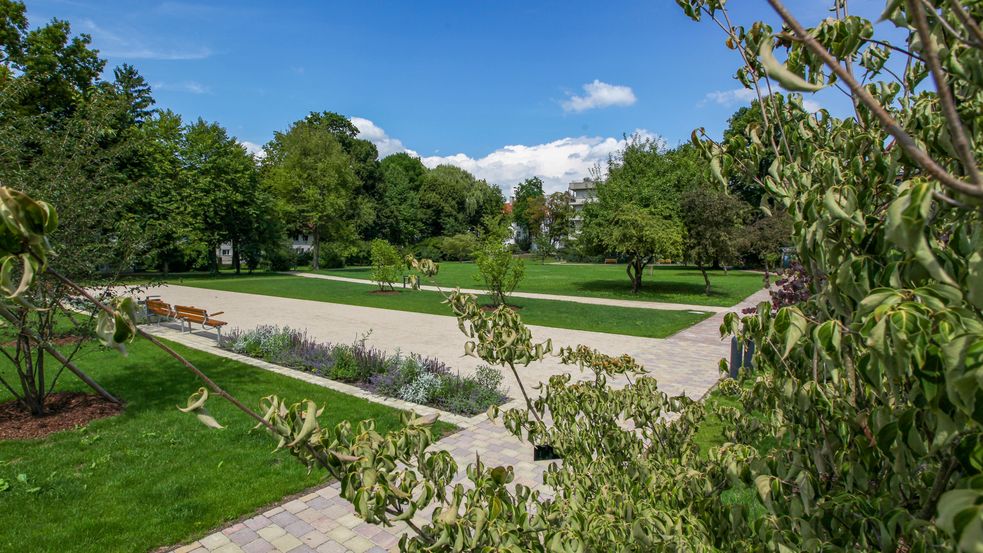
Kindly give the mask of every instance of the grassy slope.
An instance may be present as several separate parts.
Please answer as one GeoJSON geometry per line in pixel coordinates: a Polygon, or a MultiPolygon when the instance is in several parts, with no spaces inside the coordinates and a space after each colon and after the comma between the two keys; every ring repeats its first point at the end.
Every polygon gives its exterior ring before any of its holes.
{"type": "MultiPolygon", "coordinates": [[[[657,266],[652,275],[647,268],[643,278],[643,288],[637,296],[630,293],[630,282],[625,271],[625,265],[575,264],[543,264],[533,260],[526,260],[524,277],[517,290],[527,292],[666,302],[729,307],[736,304],[762,287],[762,278],[760,274],[742,271],[731,271],[725,276],[723,271],[710,271],[712,293],[708,296],[704,294],[705,285],[701,274],[697,269],[674,266],[657,266]]],[[[477,272],[474,263],[441,263],[436,280],[442,286],[473,288],[482,287],[475,279],[477,272]]],[[[340,269],[326,269],[318,272],[334,275],[368,279],[370,274],[369,267],[349,267],[340,269]]]]}
{"type": "MultiPolygon", "coordinates": [[[[224,273],[220,276],[171,279],[172,283],[204,288],[389,309],[450,316],[450,307],[441,304],[442,296],[436,292],[402,290],[396,295],[384,295],[371,293],[376,288],[360,284],[282,275],[233,275],[224,273]]],[[[665,337],[705,319],[710,314],[696,314],[683,311],[671,311],[605,306],[521,298],[514,298],[512,303],[522,308],[520,313],[524,322],[535,325],[658,338],[665,337]]]]}
{"type": "MultiPolygon", "coordinates": [[[[270,453],[275,445],[264,432],[249,432],[250,420],[219,399],[210,399],[209,410],[228,428],[212,431],[174,408],[201,385],[182,367],[147,342],[133,342],[128,357],[94,347],[88,348],[78,362],[91,376],[128,403],[123,415],[95,422],[82,429],[57,433],[43,440],[0,442],[0,475],[12,488],[0,493],[0,551],[142,551],[199,537],[216,527],[323,481],[318,470],[309,476],[301,464],[284,452],[270,453]],[[18,474],[26,474],[28,484],[18,481],[18,474]]],[[[327,406],[321,422],[328,424],[373,418],[381,431],[398,427],[399,411],[235,362],[178,346],[178,350],[248,405],[257,405],[259,398],[273,393],[294,400],[309,398],[327,406]]],[[[62,390],[79,390],[82,385],[68,373],[58,384],[62,390]]],[[[440,423],[439,431],[447,432],[452,426],[440,423]]],[[[3,390],[0,403],[11,397],[3,390]]],[[[6,376],[10,369],[0,366],[6,376]]]]}

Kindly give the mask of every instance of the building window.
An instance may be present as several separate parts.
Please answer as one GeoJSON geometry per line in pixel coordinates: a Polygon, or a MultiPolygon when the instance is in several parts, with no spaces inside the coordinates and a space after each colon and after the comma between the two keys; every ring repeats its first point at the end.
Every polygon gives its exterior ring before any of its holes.
{"type": "Polygon", "coordinates": [[[230,250],[226,249],[222,249],[222,254],[223,256],[227,256],[231,254],[230,250]]]}

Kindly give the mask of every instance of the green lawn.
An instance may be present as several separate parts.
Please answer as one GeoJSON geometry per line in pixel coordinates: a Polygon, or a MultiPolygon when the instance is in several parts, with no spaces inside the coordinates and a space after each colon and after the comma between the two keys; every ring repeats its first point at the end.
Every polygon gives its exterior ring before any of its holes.
{"type": "MultiPolygon", "coordinates": [[[[743,271],[710,271],[711,295],[704,294],[705,285],[700,271],[692,267],[669,266],[655,266],[653,275],[651,268],[645,270],[642,289],[638,295],[632,295],[625,265],[581,264],[543,264],[534,260],[526,260],[524,277],[516,290],[528,292],[678,303],[730,307],[762,288],[763,279],[761,274],[743,271]]],[[[446,262],[440,264],[440,270],[435,280],[442,286],[469,288],[482,287],[475,279],[478,271],[473,263],[446,262]]],[[[319,273],[356,278],[370,279],[370,267],[349,267],[338,269],[322,269],[319,273]]]]}
{"type": "MultiPolygon", "coordinates": [[[[0,477],[11,486],[0,494],[0,551],[65,551],[120,552],[146,551],[200,537],[216,527],[324,481],[316,469],[310,476],[302,465],[284,452],[271,453],[275,444],[265,432],[251,432],[251,420],[221,400],[211,399],[208,408],[227,428],[213,431],[174,408],[201,385],[184,368],[148,343],[139,340],[131,345],[129,357],[89,345],[78,360],[79,366],[128,404],[123,415],[93,422],[85,428],[54,434],[42,440],[0,442],[0,477]]],[[[208,374],[249,405],[256,405],[261,397],[272,393],[295,400],[310,398],[327,407],[321,421],[331,425],[343,420],[374,419],[380,431],[398,427],[399,411],[195,350],[174,346],[208,374]]],[[[58,386],[64,390],[81,390],[84,386],[67,373],[58,386]]],[[[439,422],[438,432],[448,432],[454,427],[439,422]]],[[[0,393],[0,403],[11,399],[6,391],[0,393]]],[[[8,366],[0,365],[5,375],[11,372],[8,366]]]]}
{"type": "MultiPolygon", "coordinates": [[[[204,276],[170,279],[171,283],[203,288],[389,309],[450,316],[450,308],[442,303],[443,297],[437,292],[401,290],[395,295],[384,295],[372,293],[376,288],[361,284],[283,275],[258,274],[252,275],[223,273],[212,277],[204,276]]],[[[656,338],[666,337],[709,317],[709,313],[699,314],[690,312],[604,306],[567,302],[520,298],[513,298],[512,303],[520,308],[521,318],[528,324],[656,338]]]]}

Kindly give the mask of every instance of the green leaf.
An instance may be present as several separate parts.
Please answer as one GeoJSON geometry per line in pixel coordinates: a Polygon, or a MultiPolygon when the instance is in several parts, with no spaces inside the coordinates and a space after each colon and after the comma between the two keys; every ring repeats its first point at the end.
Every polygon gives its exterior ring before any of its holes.
{"type": "Polygon", "coordinates": [[[770,40],[762,40],[759,49],[759,58],[768,76],[773,78],[785,89],[791,91],[814,92],[823,89],[823,85],[811,83],[807,81],[787,68],[774,57],[770,40]]]}

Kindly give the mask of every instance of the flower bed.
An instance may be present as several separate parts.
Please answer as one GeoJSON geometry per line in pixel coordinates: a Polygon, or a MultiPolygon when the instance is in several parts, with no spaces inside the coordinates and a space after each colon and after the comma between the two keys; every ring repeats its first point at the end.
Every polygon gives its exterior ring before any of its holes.
{"type": "Polygon", "coordinates": [[[385,396],[434,407],[461,415],[472,416],[483,412],[493,405],[501,405],[508,400],[501,386],[502,374],[489,366],[480,366],[471,377],[452,374],[449,367],[439,360],[415,355],[390,354],[366,344],[365,337],[349,345],[317,342],[302,331],[285,327],[264,325],[248,331],[233,329],[221,341],[222,348],[279,365],[308,372],[334,380],[349,383],[385,396]]]}

